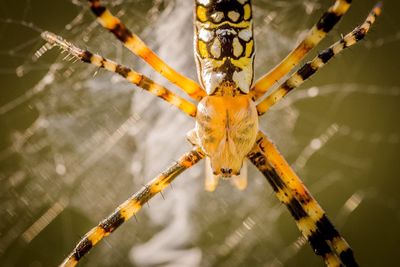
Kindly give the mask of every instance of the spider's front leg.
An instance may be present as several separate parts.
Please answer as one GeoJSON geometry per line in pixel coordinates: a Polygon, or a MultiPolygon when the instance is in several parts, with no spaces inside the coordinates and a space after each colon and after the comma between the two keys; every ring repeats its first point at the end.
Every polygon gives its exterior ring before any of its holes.
{"type": "Polygon", "coordinates": [[[177,176],[187,169],[191,167],[201,160],[205,155],[200,149],[196,148],[185,154],[175,163],[143,187],[136,193],[122,204],[110,215],[87,233],[76,246],[72,253],[68,256],[60,266],[71,267],[77,265],[80,259],[85,255],[102,239],[114,231],[123,223],[128,220],[138,212],[145,203],[149,201],[152,197],[166,188],[174,179],[177,176]]]}
{"type": "Polygon", "coordinates": [[[48,42],[52,46],[57,46],[74,57],[86,63],[94,65],[100,68],[103,68],[111,72],[118,74],[128,81],[147,91],[171,104],[175,106],[188,115],[192,117],[196,116],[197,109],[195,105],[181,97],[178,96],[169,90],[150,79],[142,74],[137,72],[126,66],[117,63],[109,59],[103,57],[97,54],[95,54],[87,50],[80,49],[73,44],[67,41],[60,36],[46,31],[41,34],[42,38],[48,42]]]}
{"type": "Polygon", "coordinates": [[[334,4],[325,12],[300,43],[289,54],[289,55],[270,71],[258,80],[250,90],[253,100],[256,100],[265,94],[272,85],[286,75],[307,55],[309,51],[317,45],[336,24],[349,8],[352,0],[336,0],[334,4]]]}
{"type": "Polygon", "coordinates": [[[346,35],[340,40],[322,52],[312,60],[304,65],[296,72],[287,79],[280,87],[275,90],[257,105],[257,111],[259,115],[263,114],[273,105],[279,101],[294,89],[298,87],[325,65],[336,55],[343,51],[345,49],[357,43],[363,39],[378,16],[380,15],[382,7],[382,3],[378,2],[371,11],[362,25],[357,27],[352,31],[346,35]]]}
{"type": "Polygon", "coordinates": [[[194,99],[199,101],[202,97],[206,95],[203,89],[194,81],[184,76],[177,72],[168,65],[155,54],[140,38],[129,30],[117,17],[113,16],[111,12],[103,6],[101,5],[99,0],[88,0],[92,11],[96,16],[100,24],[114,34],[116,38],[120,40],[131,52],[140,57],[151,66],[159,73],[183,90],[194,99]]]}
{"type": "Polygon", "coordinates": [[[285,204],[296,221],[296,223],[303,236],[307,239],[315,253],[323,258],[327,266],[343,266],[354,267],[358,266],[355,260],[352,249],[328,219],[324,211],[317,202],[274,145],[264,133],[260,132],[258,133],[256,144],[248,156],[249,160],[261,171],[271,185],[275,193],[280,201],[285,204]]]}

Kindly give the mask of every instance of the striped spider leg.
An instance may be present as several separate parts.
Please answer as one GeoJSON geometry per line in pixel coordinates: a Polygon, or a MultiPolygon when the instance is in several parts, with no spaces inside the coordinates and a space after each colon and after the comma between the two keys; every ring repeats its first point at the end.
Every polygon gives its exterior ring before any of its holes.
{"type": "Polygon", "coordinates": [[[143,75],[127,67],[105,58],[99,55],[91,53],[90,51],[81,49],[63,39],[63,38],[50,32],[43,32],[41,35],[43,39],[47,41],[51,45],[59,46],[62,49],[81,61],[97,66],[118,74],[130,82],[155,95],[175,106],[191,117],[195,117],[197,108],[194,104],[178,96],[172,92],[143,75]]]}
{"type": "MultiPolygon", "coordinates": [[[[201,81],[208,94],[199,104],[196,119],[197,140],[192,137],[192,143],[201,146],[206,154],[210,159],[212,171],[216,177],[230,178],[234,175],[240,174],[243,161],[242,155],[254,163],[270,182],[277,195],[278,199],[286,205],[296,221],[301,232],[309,241],[316,254],[323,257],[327,266],[357,266],[352,251],[347,243],[329,221],[324,212],[289,166],[285,160],[271,143],[258,129],[258,116],[254,117],[252,95],[249,91],[252,81],[253,73],[252,64],[254,56],[250,1],[204,1],[196,0],[196,11],[197,19],[195,23],[196,33],[196,58],[198,63],[201,81]]],[[[337,1],[339,6],[343,1],[337,1]]],[[[334,26],[327,20],[328,25],[334,26]]]]}
{"type": "Polygon", "coordinates": [[[92,11],[97,17],[97,19],[102,26],[107,29],[115,35],[117,39],[121,41],[131,52],[140,57],[151,66],[155,70],[187,93],[191,97],[195,100],[200,101],[205,94],[204,90],[194,81],[178,73],[157,56],[140,38],[129,30],[117,17],[113,16],[111,12],[103,6],[101,5],[99,0],[88,0],[90,3],[90,7],[92,11]]]}
{"type": "Polygon", "coordinates": [[[276,66],[266,74],[256,81],[250,91],[251,94],[254,101],[263,96],[268,91],[271,86],[287,74],[306,56],[308,52],[318,44],[336,24],[349,8],[352,0],[336,0],[334,4],[325,12],[304,38],[298,45],[298,46],[291,51],[285,59],[284,59],[276,66]]]}
{"type": "MultiPolygon", "coordinates": [[[[113,33],[127,48],[150,64],[153,68],[182,89],[195,100],[201,100],[197,108],[189,102],[181,98],[137,72],[102,57],[76,47],[56,35],[46,32],[41,35],[49,43],[60,47],[82,61],[101,67],[118,74],[135,84],[176,106],[185,113],[196,119],[196,126],[187,136],[195,148],[149,183],[119,207],[116,211],[85,235],[61,266],[75,266],[82,257],[98,242],[139,211],[143,204],[157,193],[162,191],[175,177],[205,157],[209,158],[213,176],[227,179],[240,175],[244,159],[248,158],[266,177],[271,184],[279,200],[285,204],[295,219],[300,231],[310,243],[316,254],[323,257],[327,266],[358,266],[354,258],[352,250],[327,218],[324,212],[272,143],[263,133],[259,132],[258,117],[268,109],[262,101],[257,107],[253,100],[266,91],[265,83],[272,83],[284,76],[304,57],[307,52],[319,42],[349,8],[350,0],[336,0],[335,4],[326,12],[302,43],[274,70],[253,87],[253,62],[255,54],[253,35],[251,0],[222,1],[218,0],[195,0],[195,55],[198,72],[202,87],[193,81],[182,76],[173,70],[154,54],[137,36],[132,33],[97,0],[89,0],[92,10],[102,25],[113,33]]],[[[321,57],[302,68],[286,83],[293,89],[311,75],[334,55],[363,37],[380,12],[379,4],[363,24],[340,42],[323,53],[321,57]]]]}
{"type": "Polygon", "coordinates": [[[193,150],[185,154],[175,163],[151,181],[144,186],[127,200],[123,203],[110,215],[87,233],[76,246],[73,251],[63,262],[60,266],[71,267],[76,266],[81,258],[85,255],[100,241],[106,236],[113,232],[123,223],[128,220],[138,212],[144,204],[148,202],[152,197],[163,190],[180,174],[200,161],[206,155],[198,148],[194,148],[193,150]]]}
{"type": "Polygon", "coordinates": [[[288,209],[295,220],[297,225],[303,236],[307,239],[315,253],[324,259],[326,266],[358,266],[354,258],[353,252],[348,244],[335,228],[326,215],[324,211],[310,193],[299,177],[295,173],[275,146],[261,130],[258,134],[256,143],[251,152],[249,153],[248,158],[260,171],[265,176],[272,187],[277,197],[288,209]]]}
{"type": "MultiPolygon", "coordinates": [[[[358,266],[354,258],[353,253],[349,245],[334,227],[325,214],[325,213],[308,191],[299,178],[290,167],[273,144],[264,134],[260,132],[257,139],[256,145],[248,156],[252,162],[266,177],[272,186],[279,200],[287,206],[292,215],[295,219],[298,227],[303,235],[309,242],[316,254],[323,257],[327,266],[358,266]]],[[[259,115],[264,114],[270,107],[281,99],[293,89],[299,86],[308,78],[324,65],[335,55],[364,38],[377,17],[381,12],[382,3],[378,3],[372,10],[363,24],[345,36],[339,41],[321,53],[311,61],[307,63],[295,73],[277,89],[273,92],[264,100],[257,105],[257,111],[259,115]]]]}
{"type": "Polygon", "coordinates": [[[381,13],[382,3],[378,2],[371,11],[362,25],[358,26],[352,31],[346,35],[340,40],[329,47],[312,60],[304,65],[296,72],[289,77],[280,87],[275,90],[257,105],[257,111],[259,115],[264,114],[269,108],[280,100],[290,92],[290,91],[299,86],[306,80],[321,68],[331,59],[345,49],[355,44],[363,39],[376,19],[381,13]]]}
{"type": "MultiPolygon", "coordinates": [[[[187,169],[194,165],[205,156],[201,149],[195,147],[192,151],[182,156],[178,161],[147,184],[131,197],[122,204],[110,215],[87,233],[78,243],[71,254],[64,260],[61,266],[73,266],[77,265],[80,259],[86,254],[100,241],[119,227],[123,223],[128,220],[138,212],[145,203],[168,186],[174,179],[177,176],[187,169]]],[[[82,61],[105,69],[120,75],[130,82],[144,89],[177,107],[182,111],[191,117],[195,117],[197,109],[195,105],[184,99],[176,95],[167,89],[156,83],[147,77],[129,68],[86,50],[81,49],[69,42],[51,32],[43,32],[41,35],[43,39],[47,41],[50,46],[57,46],[76,58],[82,61]]]]}

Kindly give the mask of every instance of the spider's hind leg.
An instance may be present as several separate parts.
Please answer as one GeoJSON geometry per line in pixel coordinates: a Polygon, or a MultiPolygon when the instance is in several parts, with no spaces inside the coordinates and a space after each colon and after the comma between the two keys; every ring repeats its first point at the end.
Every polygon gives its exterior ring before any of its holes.
{"type": "Polygon", "coordinates": [[[177,176],[187,169],[191,167],[201,160],[204,156],[203,152],[199,149],[196,148],[185,154],[175,163],[143,187],[136,193],[122,204],[107,218],[101,222],[87,233],[76,246],[72,253],[66,258],[60,266],[65,267],[72,267],[78,264],[79,260],[85,255],[100,241],[106,236],[115,231],[118,227],[137,213],[145,203],[147,203],[152,197],[166,188],[175,178],[177,176]]]}
{"type": "Polygon", "coordinates": [[[288,209],[294,218],[299,229],[303,236],[307,239],[315,253],[323,258],[327,266],[337,266],[358,267],[351,248],[345,240],[335,228],[326,215],[324,211],[313,197],[300,179],[294,172],[272,142],[268,138],[265,134],[259,132],[255,146],[248,156],[249,160],[261,171],[271,185],[277,197],[288,209]]]}

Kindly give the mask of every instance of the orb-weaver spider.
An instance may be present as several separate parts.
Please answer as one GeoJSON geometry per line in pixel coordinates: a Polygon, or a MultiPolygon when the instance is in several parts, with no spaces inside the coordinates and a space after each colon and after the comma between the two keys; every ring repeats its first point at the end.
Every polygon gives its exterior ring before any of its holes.
{"type": "Polygon", "coordinates": [[[219,177],[230,178],[239,189],[243,189],[247,183],[247,177],[239,173],[246,158],[252,162],[268,180],[279,200],[287,206],[303,236],[307,239],[315,253],[323,258],[327,266],[358,266],[354,257],[352,249],[331,223],[322,209],[267,136],[258,128],[258,118],[292,90],[299,86],[339,52],[363,39],[381,11],[380,2],[374,7],[363,24],[355,29],[300,68],[264,99],[260,99],[274,83],[289,73],[304,57],[312,48],[316,46],[335,25],[350,6],[351,0],[337,0],[323,15],[295,49],[277,66],[253,84],[253,63],[255,54],[252,25],[252,12],[250,0],[195,0],[195,38],[194,47],[200,85],[176,72],[151,51],[136,35],[132,33],[97,0],[89,0],[90,6],[102,26],[114,34],[126,47],[149,64],[159,73],[183,90],[193,99],[200,102],[197,107],[141,74],[127,67],[85,50],[79,48],[50,32],[45,32],[41,35],[48,43],[46,48],[58,46],[80,60],[119,74],[127,80],[172,104],[191,117],[195,118],[196,127],[186,135],[194,148],[117,208],[115,212],[86,234],[61,266],[75,266],[82,257],[105,236],[109,234],[138,212],[145,203],[172,182],[175,177],[201,160],[206,157],[213,172],[206,177],[206,190],[213,191],[217,185],[219,177]]]}

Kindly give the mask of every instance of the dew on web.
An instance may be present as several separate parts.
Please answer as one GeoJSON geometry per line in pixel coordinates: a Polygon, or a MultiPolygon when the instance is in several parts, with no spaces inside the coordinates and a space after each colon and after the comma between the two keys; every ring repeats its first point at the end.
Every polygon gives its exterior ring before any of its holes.
{"type": "MultiPolygon", "coordinates": [[[[0,261],[12,267],[38,263],[44,266],[58,264],[83,234],[108,214],[132,193],[161,171],[190,147],[185,138],[185,133],[193,127],[193,122],[174,108],[124,81],[119,77],[79,62],[68,61],[69,56],[47,46],[40,50],[44,43],[39,36],[42,30],[54,30],[54,21],[44,25],[42,18],[30,16],[37,10],[33,1],[23,1],[23,15],[14,17],[0,12],[0,36],[5,36],[12,31],[30,32],[29,38],[13,46],[1,45],[0,56],[8,61],[0,69],[0,74],[7,79],[12,74],[19,77],[13,84],[6,82],[6,88],[10,95],[3,91],[0,106],[0,118],[5,137],[0,150],[2,194],[0,233],[0,261]],[[53,243],[62,243],[53,256],[35,252],[54,250],[53,243]],[[21,258],[21,252],[31,256],[21,258]]],[[[383,209],[389,220],[399,223],[399,199],[385,183],[392,183],[399,167],[392,167],[393,159],[377,157],[386,153],[392,158],[398,150],[400,139],[395,113],[400,94],[400,84],[364,79],[356,69],[366,70],[367,58],[382,50],[399,44],[399,30],[383,31],[385,24],[390,30],[396,25],[393,18],[382,18],[382,22],[376,26],[367,40],[341,56],[322,70],[321,75],[294,92],[262,118],[260,124],[276,143],[339,228],[351,240],[360,241],[365,233],[359,233],[355,225],[369,219],[375,211],[364,212],[370,207],[383,209]],[[347,67],[356,77],[341,78],[339,69],[347,67]],[[345,59],[353,54],[351,65],[345,59]]],[[[248,189],[241,193],[225,182],[212,194],[203,191],[203,163],[182,174],[164,194],[165,198],[155,197],[137,217],[112,235],[88,256],[86,266],[128,265],[153,266],[164,264],[171,266],[297,266],[296,262],[320,263],[299,233],[284,206],[279,204],[265,180],[254,168],[250,168],[248,189]]],[[[168,1],[164,0],[146,1],[107,1],[113,11],[137,33],[166,61],[179,71],[196,80],[196,73],[192,50],[192,5],[186,0],[168,1]]],[[[323,1],[261,1],[254,1],[255,33],[257,44],[256,77],[259,77],[285,56],[327,6],[323,1]]],[[[181,95],[180,91],[159,76],[141,60],[131,55],[107,32],[99,26],[83,1],[70,1],[70,18],[61,23],[56,33],[77,45],[133,67],[181,95]]],[[[346,24],[327,38],[330,42],[339,38],[341,32],[352,29],[346,24]]],[[[366,261],[371,257],[356,241],[356,253],[366,261]]],[[[366,15],[360,11],[348,14],[360,20],[366,15]]]]}

